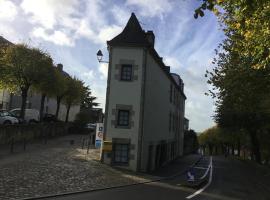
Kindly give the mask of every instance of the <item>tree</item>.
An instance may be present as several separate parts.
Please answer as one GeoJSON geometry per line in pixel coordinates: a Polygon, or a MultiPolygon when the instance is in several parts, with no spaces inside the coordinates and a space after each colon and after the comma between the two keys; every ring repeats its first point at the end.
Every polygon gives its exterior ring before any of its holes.
{"type": "Polygon", "coordinates": [[[67,80],[67,89],[66,94],[64,97],[64,103],[66,106],[67,110],[65,122],[68,122],[69,114],[70,109],[72,105],[79,105],[83,96],[85,92],[85,87],[83,86],[83,82],[79,80],[76,78],[70,78],[68,79],[67,80]]]}
{"type": "Polygon", "coordinates": [[[269,67],[270,63],[270,52],[269,48],[270,44],[270,1],[268,0],[204,0],[201,6],[195,10],[194,17],[197,18],[199,16],[203,17],[206,9],[213,11],[219,19],[220,23],[223,27],[224,32],[227,37],[235,43],[234,49],[239,55],[253,58],[253,63],[248,67],[259,68],[264,68],[269,67]]]}
{"type": "Polygon", "coordinates": [[[81,109],[85,109],[89,108],[90,109],[99,105],[100,104],[95,102],[95,100],[98,98],[94,96],[92,96],[92,94],[91,90],[89,86],[84,86],[84,91],[85,91],[82,98],[81,105],[81,109]]]}
{"type": "Polygon", "coordinates": [[[40,121],[42,121],[43,117],[44,108],[45,100],[46,97],[53,97],[56,89],[56,85],[55,83],[57,78],[55,72],[56,74],[52,61],[48,66],[44,67],[44,71],[42,76],[37,84],[34,85],[35,91],[39,92],[41,94],[40,107],[40,121]]]}
{"type": "Polygon", "coordinates": [[[208,83],[213,86],[213,90],[211,91],[212,97],[216,98],[216,104],[217,106],[215,118],[216,122],[223,128],[228,128],[236,130],[244,130],[245,133],[249,135],[253,152],[258,163],[261,163],[261,157],[259,137],[259,133],[261,129],[269,120],[269,104],[266,103],[270,98],[269,94],[270,90],[269,83],[270,79],[270,68],[265,68],[255,69],[250,66],[254,63],[254,59],[251,57],[244,56],[234,49],[235,42],[231,40],[227,40],[222,46],[223,48],[221,52],[217,54],[217,59],[213,59],[216,66],[212,71],[207,73],[209,77],[208,83]]]}
{"type": "Polygon", "coordinates": [[[58,118],[60,106],[61,102],[67,93],[68,91],[68,82],[70,78],[70,77],[67,73],[63,72],[62,68],[57,67],[56,69],[55,67],[55,77],[56,75],[55,84],[56,87],[54,91],[54,96],[56,97],[57,105],[56,113],[55,114],[56,118],[58,118]]]}
{"type": "Polygon", "coordinates": [[[33,85],[38,84],[41,78],[45,72],[46,67],[51,65],[52,61],[49,55],[39,49],[26,46],[28,45],[22,44],[15,45],[9,46],[1,59],[3,63],[0,67],[1,67],[0,72],[1,70],[0,79],[0,85],[12,91],[14,91],[19,88],[21,92],[22,100],[20,117],[24,119],[27,97],[28,91],[33,85]]]}

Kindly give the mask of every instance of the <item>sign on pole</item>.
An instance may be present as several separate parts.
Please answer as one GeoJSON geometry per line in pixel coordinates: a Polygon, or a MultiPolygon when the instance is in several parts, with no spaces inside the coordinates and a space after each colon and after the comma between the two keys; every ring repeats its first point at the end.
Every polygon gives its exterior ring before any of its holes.
{"type": "Polygon", "coordinates": [[[96,137],[95,146],[96,148],[100,148],[103,140],[103,130],[104,128],[103,123],[96,123],[96,137]]]}

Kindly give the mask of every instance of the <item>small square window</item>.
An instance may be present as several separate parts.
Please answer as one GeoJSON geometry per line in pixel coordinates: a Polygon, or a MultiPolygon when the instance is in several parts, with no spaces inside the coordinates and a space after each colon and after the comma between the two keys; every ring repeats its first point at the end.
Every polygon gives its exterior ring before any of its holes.
{"type": "Polygon", "coordinates": [[[129,110],[119,110],[118,113],[118,123],[116,123],[120,126],[129,126],[129,110]]]}
{"type": "Polygon", "coordinates": [[[127,81],[131,81],[132,79],[132,65],[127,64],[123,64],[125,65],[122,65],[121,70],[121,80],[127,81]]]}

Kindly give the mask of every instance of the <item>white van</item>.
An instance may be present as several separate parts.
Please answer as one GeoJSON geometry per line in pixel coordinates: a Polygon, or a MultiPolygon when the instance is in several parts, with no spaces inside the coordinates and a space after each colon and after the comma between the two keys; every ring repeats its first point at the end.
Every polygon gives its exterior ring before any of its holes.
{"type": "MultiPolygon", "coordinates": [[[[25,109],[25,115],[24,119],[26,123],[36,123],[40,121],[40,115],[38,110],[34,109],[25,109]]],[[[21,109],[19,108],[18,108],[11,110],[10,113],[15,116],[19,118],[20,116],[21,109]]]]}

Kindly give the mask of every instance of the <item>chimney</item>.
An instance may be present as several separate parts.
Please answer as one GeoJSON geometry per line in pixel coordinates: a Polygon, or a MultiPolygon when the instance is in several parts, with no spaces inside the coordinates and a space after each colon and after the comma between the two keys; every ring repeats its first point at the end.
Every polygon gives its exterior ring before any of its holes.
{"type": "Polygon", "coordinates": [[[169,73],[170,73],[170,66],[165,66],[165,70],[169,73]]]}
{"type": "Polygon", "coordinates": [[[155,40],[155,36],[153,32],[154,31],[147,31],[146,36],[148,41],[153,48],[154,46],[155,40]]]}
{"type": "Polygon", "coordinates": [[[59,63],[58,65],[57,63],[57,68],[59,71],[63,71],[63,64],[59,63]]]}

